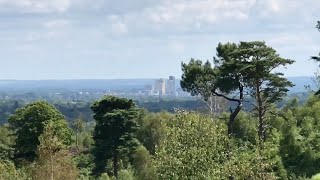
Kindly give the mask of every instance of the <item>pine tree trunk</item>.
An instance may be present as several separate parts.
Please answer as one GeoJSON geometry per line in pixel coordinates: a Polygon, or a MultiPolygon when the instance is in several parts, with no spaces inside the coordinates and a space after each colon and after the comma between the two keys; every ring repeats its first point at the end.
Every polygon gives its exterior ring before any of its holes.
{"type": "Polygon", "coordinates": [[[76,136],[76,147],[79,147],[79,134],[78,136],[79,132],[77,129],[76,136]]]}
{"type": "Polygon", "coordinates": [[[51,151],[50,154],[50,160],[51,174],[51,180],[54,180],[54,176],[53,163],[53,156],[51,151]]]}
{"type": "Polygon", "coordinates": [[[259,124],[259,128],[258,133],[260,141],[264,141],[265,140],[265,136],[264,131],[265,133],[264,124],[263,109],[263,105],[260,89],[260,85],[258,81],[256,83],[256,98],[258,105],[257,109],[258,111],[259,124]]]}
{"type": "Polygon", "coordinates": [[[242,102],[239,102],[236,109],[230,114],[229,118],[228,129],[228,133],[229,137],[231,137],[233,133],[233,125],[236,117],[242,108],[243,104],[242,102]]]}
{"type": "Polygon", "coordinates": [[[113,161],[114,176],[117,178],[118,176],[118,159],[116,151],[114,154],[113,161]]]}
{"type": "Polygon", "coordinates": [[[231,113],[229,117],[228,130],[228,134],[230,138],[231,138],[231,137],[233,133],[233,125],[236,117],[239,113],[241,110],[243,106],[243,102],[244,96],[243,91],[243,87],[239,82],[239,96],[240,96],[238,101],[236,102],[238,103],[237,108],[233,111],[231,111],[231,113]]]}

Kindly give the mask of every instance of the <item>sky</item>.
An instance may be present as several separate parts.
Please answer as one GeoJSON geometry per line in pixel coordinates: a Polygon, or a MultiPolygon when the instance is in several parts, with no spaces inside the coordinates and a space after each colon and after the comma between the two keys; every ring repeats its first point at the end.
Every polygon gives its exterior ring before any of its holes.
{"type": "Polygon", "coordinates": [[[313,55],[317,55],[320,51],[320,34],[315,27],[317,20],[320,20],[320,0],[314,0],[0,0],[0,79],[31,79],[35,80],[46,79],[116,79],[139,78],[155,78],[166,77],[170,75],[181,77],[181,61],[187,62],[192,58],[204,60],[211,60],[216,53],[215,49],[218,43],[262,40],[275,49],[282,57],[296,60],[295,64],[285,69],[278,69],[288,76],[312,76],[316,70],[316,65],[308,59],[313,55]]]}

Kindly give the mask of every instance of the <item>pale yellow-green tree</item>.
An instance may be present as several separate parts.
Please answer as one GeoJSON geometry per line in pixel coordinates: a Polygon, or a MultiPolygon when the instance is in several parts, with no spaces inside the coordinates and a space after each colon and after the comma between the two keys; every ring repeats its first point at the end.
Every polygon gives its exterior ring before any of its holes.
{"type": "Polygon", "coordinates": [[[40,143],[38,147],[37,154],[37,159],[32,171],[33,179],[40,180],[46,179],[51,180],[63,180],[76,179],[77,175],[77,170],[75,165],[72,161],[72,157],[68,149],[57,135],[55,129],[59,126],[57,122],[50,121],[45,127],[43,134],[40,135],[39,140],[40,143]]]}
{"type": "Polygon", "coordinates": [[[19,170],[15,167],[14,163],[8,160],[0,160],[0,180],[22,180],[27,179],[27,175],[23,170],[19,170]]]}

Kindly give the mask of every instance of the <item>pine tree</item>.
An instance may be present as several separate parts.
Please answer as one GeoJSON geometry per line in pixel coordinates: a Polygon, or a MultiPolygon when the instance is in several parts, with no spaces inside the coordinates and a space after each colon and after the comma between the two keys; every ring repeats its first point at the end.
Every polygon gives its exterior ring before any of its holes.
{"type": "Polygon", "coordinates": [[[134,152],[135,148],[138,146],[139,142],[135,137],[135,133],[138,128],[137,118],[139,117],[139,111],[136,107],[133,101],[125,98],[121,98],[110,96],[106,96],[101,100],[94,103],[91,108],[94,112],[94,118],[96,121],[96,125],[93,137],[95,144],[93,151],[95,158],[95,165],[94,174],[99,175],[106,171],[107,160],[112,160],[113,174],[116,178],[118,175],[120,161],[127,161],[134,152]]]}

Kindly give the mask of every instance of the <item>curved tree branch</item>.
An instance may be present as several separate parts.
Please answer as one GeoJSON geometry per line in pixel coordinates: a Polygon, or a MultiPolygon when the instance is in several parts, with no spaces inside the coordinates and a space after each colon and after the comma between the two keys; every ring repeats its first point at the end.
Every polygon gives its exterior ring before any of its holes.
{"type": "Polygon", "coordinates": [[[238,102],[239,104],[240,100],[239,99],[231,98],[230,98],[222,94],[215,92],[217,91],[212,91],[213,94],[219,97],[222,97],[228,100],[229,101],[238,102]]]}

